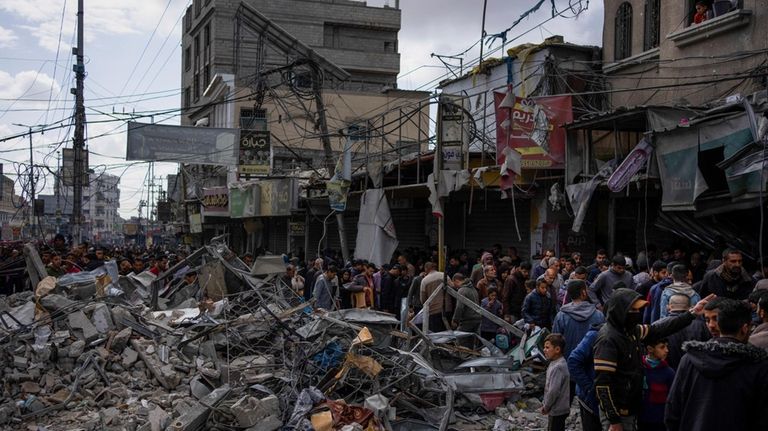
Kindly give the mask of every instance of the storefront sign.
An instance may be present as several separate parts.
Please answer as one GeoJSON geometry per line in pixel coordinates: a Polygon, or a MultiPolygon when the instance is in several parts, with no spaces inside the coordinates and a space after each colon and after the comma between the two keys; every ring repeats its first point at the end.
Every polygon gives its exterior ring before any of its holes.
{"type": "Polygon", "coordinates": [[[210,188],[203,188],[202,208],[203,206],[202,214],[206,217],[225,217],[229,216],[229,202],[228,187],[212,187],[210,188]]]}
{"type": "Polygon", "coordinates": [[[282,179],[263,180],[258,182],[261,190],[260,216],[289,216],[298,206],[298,184],[295,178],[286,178],[282,179]]]}
{"type": "Polygon", "coordinates": [[[511,147],[522,154],[522,168],[537,168],[562,169],[565,165],[565,152],[566,132],[561,126],[572,121],[572,115],[571,96],[557,96],[526,98],[514,97],[514,104],[511,96],[505,101],[508,95],[506,92],[494,92],[494,103],[496,111],[497,163],[501,165],[504,161],[503,150],[511,147]]]}
{"type": "Polygon", "coordinates": [[[260,188],[257,184],[251,183],[238,183],[230,185],[229,192],[229,213],[231,218],[246,218],[259,216],[261,192],[260,188]]]}
{"type": "Polygon", "coordinates": [[[270,131],[242,130],[240,140],[238,173],[249,175],[268,175],[270,170],[271,150],[270,135],[270,131]]]}
{"type": "Polygon", "coordinates": [[[203,229],[202,228],[202,215],[198,213],[198,214],[189,214],[190,233],[195,234],[202,233],[203,229]]]}
{"type": "Polygon", "coordinates": [[[290,222],[289,225],[289,232],[290,236],[305,236],[305,223],[301,222],[290,222]]]}

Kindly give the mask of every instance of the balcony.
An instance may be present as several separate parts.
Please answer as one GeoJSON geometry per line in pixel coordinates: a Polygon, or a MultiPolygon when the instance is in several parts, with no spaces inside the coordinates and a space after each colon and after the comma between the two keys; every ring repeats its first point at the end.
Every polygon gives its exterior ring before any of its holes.
{"type": "Polygon", "coordinates": [[[710,39],[720,34],[726,33],[738,28],[748,25],[753,14],[752,10],[736,9],[725,14],[703,22],[699,24],[695,24],[681,30],[672,33],[666,36],[666,39],[673,41],[677,47],[683,47],[701,41],[710,39]]]}

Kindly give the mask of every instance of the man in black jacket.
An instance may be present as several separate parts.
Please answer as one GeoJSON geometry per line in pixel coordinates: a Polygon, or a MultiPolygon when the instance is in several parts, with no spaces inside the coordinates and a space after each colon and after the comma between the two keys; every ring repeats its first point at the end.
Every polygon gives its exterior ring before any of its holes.
{"type": "Polygon", "coordinates": [[[667,321],[649,325],[641,324],[642,318],[641,310],[647,303],[638,293],[631,289],[621,288],[615,290],[606,303],[606,316],[607,322],[600,330],[594,347],[595,389],[599,401],[603,426],[611,431],[634,431],[636,416],[642,406],[643,386],[643,374],[642,355],[644,351],[643,341],[658,340],[689,325],[703,309],[710,297],[702,300],[687,312],[667,321]]]}
{"type": "Polygon", "coordinates": [[[741,300],[746,300],[754,287],[755,283],[753,279],[742,266],[743,259],[742,254],[739,250],[731,249],[727,249],[722,254],[723,260],[722,264],[713,270],[705,274],[700,287],[700,295],[703,297],[713,293],[719,297],[741,300]]]}
{"type": "MultiPolygon", "coordinates": [[[[712,337],[703,319],[696,319],[693,323],[680,331],[667,336],[669,352],[666,360],[671,368],[676,369],[684,353],[682,349],[684,342],[689,341],[707,341],[712,337]]],[[[658,321],[663,322],[672,319],[681,314],[686,313],[689,308],[689,296],[681,294],[676,294],[671,296],[667,307],[669,312],[668,316],[658,321]]]]}
{"type": "Polygon", "coordinates": [[[692,341],[685,344],[684,348],[687,352],[680,362],[674,382],[670,390],[665,412],[665,423],[669,431],[688,430],[768,430],[768,415],[765,410],[768,405],[768,352],[747,343],[750,330],[751,310],[748,304],[733,300],[723,300],[719,305],[718,324],[721,335],[706,342],[692,341]]]}

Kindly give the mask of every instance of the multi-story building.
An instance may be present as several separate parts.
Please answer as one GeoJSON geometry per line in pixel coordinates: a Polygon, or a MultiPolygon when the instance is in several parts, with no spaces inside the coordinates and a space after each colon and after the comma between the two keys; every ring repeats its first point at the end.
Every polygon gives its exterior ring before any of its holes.
{"type": "MultiPolygon", "coordinates": [[[[398,38],[401,22],[399,1],[392,7],[372,7],[361,1],[339,0],[194,0],[185,15],[182,42],[182,125],[236,128],[270,132],[271,136],[270,175],[294,176],[297,170],[317,170],[328,166],[325,149],[329,146],[335,156],[343,150],[347,134],[353,134],[353,151],[358,167],[373,153],[391,160],[426,149],[429,136],[429,92],[397,90],[397,79],[400,69],[398,38]]],[[[191,198],[189,191],[200,187],[222,186],[237,179],[234,170],[211,169],[192,165],[185,167],[184,199],[188,204],[191,198]]],[[[261,241],[274,251],[287,251],[288,217],[271,217],[262,219],[264,233],[272,236],[261,241]]],[[[212,235],[224,232],[227,221],[204,217],[203,229],[212,235]],[[211,223],[219,223],[214,231],[211,223]]],[[[189,204],[189,215],[199,211],[189,204]]]]}
{"type": "Polygon", "coordinates": [[[23,204],[20,197],[15,194],[14,187],[14,182],[9,176],[1,175],[2,184],[0,188],[0,227],[2,227],[2,232],[0,235],[0,240],[17,240],[21,239],[21,228],[26,221],[25,214],[28,219],[28,214],[24,208],[17,208],[23,204]]]}
{"type": "MultiPolygon", "coordinates": [[[[351,127],[359,134],[369,137],[365,130],[377,128],[390,137],[390,143],[418,149],[420,118],[424,129],[428,130],[428,112],[425,93],[397,90],[397,76],[399,72],[398,34],[402,12],[396,7],[371,7],[360,1],[339,0],[247,0],[240,2],[216,0],[195,0],[187,11],[183,36],[182,105],[185,109],[181,124],[269,130],[279,141],[273,143],[273,170],[280,171],[321,166],[324,154],[318,124],[317,107],[313,98],[313,72],[307,61],[318,65],[322,78],[320,83],[329,133],[334,134],[351,127]],[[392,126],[408,113],[408,120],[397,131],[392,126]]],[[[332,138],[334,151],[342,150],[342,139],[332,138]]],[[[426,140],[426,131],[420,139],[426,140]]]]}
{"type": "MultiPolygon", "coordinates": [[[[122,232],[120,228],[121,219],[118,212],[120,205],[120,177],[102,172],[100,173],[89,173],[87,184],[83,186],[82,211],[84,222],[82,229],[83,239],[99,244],[112,244],[122,240],[122,232]]],[[[54,212],[58,205],[62,212],[63,224],[63,233],[67,235],[70,218],[64,214],[72,212],[73,186],[64,185],[61,181],[57,181],[56,190],[58,199],[46,199],[46,213],[54,212]]]]}
{"type": "Polygon", "coordinates": [[[604,100],[611,110],[594,113],[569,126],[569,182],[585,185],[605,163],[620,163],[631,154],[633,163],[626,163],[613,178],[626,180],[598,187],[582,234],[589,238],[587,243],[614,251],[635,252],[653,244],[659,247],[685,246],[707,251],[721,247],[724,239],[730,246],[740,248],[750,257],[758,257],[756,233],[762,223],[758,208],[763,205],[762,192],[765,187],[759,168],[736,173],[733,166],[748,164],[747,156],[755,156],[753,142],[762,140],[756,127],[764,113],[768,83],[766,60],[768,41],[762,28],[768,17],[768,0],[705,1],[707,11],[696,16],[696,1],[666,2],[659,0],[605,0],[604,5],[603,58],[603,77],[607,85],[604,100]]]}

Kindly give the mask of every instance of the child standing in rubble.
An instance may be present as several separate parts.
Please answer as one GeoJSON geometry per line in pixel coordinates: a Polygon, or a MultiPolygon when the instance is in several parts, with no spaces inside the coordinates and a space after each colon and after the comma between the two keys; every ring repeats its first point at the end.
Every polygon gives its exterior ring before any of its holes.
{"type": "Polygon", "coordinates": [[[564,431],[566,420],[570,411],[570,406],[569,383],[570,377],[566,361],[562,354],[565,347],[565,339],[561,334],[553,333],[548,336],[545,340],[544,347],[544,354],[549,362],[546,374],[546,378],[543,402],[541,413],[548,416],[548,423],[547,430],[554,431],[564,431]]]}
{"type": "MultiPolygon", "coordinates": [[[[482,308],[500,318],[503,318],[503,308],[501,302],[497,300],[498,293],[496,288],[488,288],[487,295],[481,302],[482,308]]],[[[483,317],[480,327],[481,336],[485,339],[491,341],[495,340],[499,325],[486,317],[483,317]]]]}

